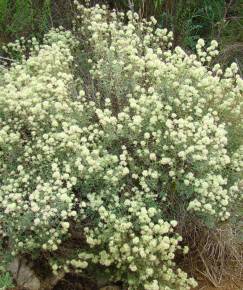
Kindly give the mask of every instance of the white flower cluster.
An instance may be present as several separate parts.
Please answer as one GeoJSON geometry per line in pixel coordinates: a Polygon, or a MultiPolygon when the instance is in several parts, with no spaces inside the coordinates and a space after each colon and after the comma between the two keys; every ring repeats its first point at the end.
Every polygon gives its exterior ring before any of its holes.
{"type": "MultiPolygon", "coordinates": [[[[173,220],[169,223],[158,217],[162,213],[154,207],[149,207],[144,204],[142,197],[147,194],[140,192],[137,188],[133,188],[133,198],[120,198],[117,204],[116,198],[107,208],[99,203],[105,204],[99,196],[99,202],[93,202],[97,197],[94,195],[89,197],[92,201],[91,205],[94,212],[99,212],[99,218],[100,222],[96,228],[92,229],[88,227],[84,229],[87,242],[91,249],[88,253],[82,251],[79,255],[80,259],[74,263],[84,262],[85,257],[89,264],[90,263],[103,265],[110,268],[110,276],[112,280],[118,281],[123,279],[124,272],[127,272],[129,289],[166,289],[170,290],[175,289],[190,289],[196,285],[195,281],[187,276],[187,274],[180,269],[173,271],[175,264],[173,261],[177,250],[181,249],[179,242],[183,239],[174,233],[174,229],[177,225],[177,222],[173,220]],[[91,256],[89,252],[93,252],[91,256]]],[[[183,252],[187,253],[187,247],[185,247],[183,252]]],[[[71,265],[75,267],[73,263],[71,265]]]]}
{"type": "MultiPolygon", "coordinates": [[[[90,210],[99,213],[99,221],[96,227],[92,228],[88,227],[84,228],[87,243],[91,249],[76,253],[76,258],[67,261],[63,267],[66,272],[73,268],[78,272],[82,271],[90,265],[101,265],[108,268],[105,273],[109,273],[109,279],[116,281],[122,280],[125,272],[129,289],[165,289],[169,290],[178,289],[189,289],[197,285],[194,279],[188,278],[187,274],[180,269],[174,271],[175,265],[174,259],[176,252],[183,248],[178,244],[183,240],[180,236],[174,233],[174,229],[177,225],[176,221],[167,222],[158,216],[162,213],[154,207],[146,207],[141,197],[145,194],[136,188],[133,188],[134,195],[133,198],[125,198],[123,202],[117,203],[116,196],[106,208],[105,205],[105,200],[107,193],[103,192],[99,197],[95,194],[89,196],[90,202],[90,210]]],[[[183,247],[184,254],[188,252],[188,247],[183,247]]],[[[57,267],[55,262],[55,271],[57,267]]]]}
{"type": "Polygon", "coordinates": [[[196,46],[198,56],[199,56],[201,63],[206,63],[204,62],[210,63],[213,57],[217,56],[219,53],[218,49],[217,51],[218,43],[214,40],[211,41],[211,45],[205,49],[205,42],[203,39],[199,39],[196,46]]]}
{"type": "Polygon", "coordinates": [[[164,29],[156,28],[154,17],[150,21],[140,20],[136,13],[123,13],[109,12],[104,5],[86,8],[76,1],[78,12],[75,22],[75,33],[79,42],[68,32],[54,30],[47,34],[42,45],[33,40],[29,50],[30,56],[26,58],[24,47],[18,44],[11,47],[23,53],[19,61],[8,68],[1,69],[0,90],[0,257],[9,252],[13,255],[36,253],[43,251],[53,252],[50,263],[55,274],[61,269],[92,272],[95,267],[103,267],[111,280],[122,280],[131,289],[176,290],[190,289],[196,285],[174,262],[178,249],[187,252],[189,248],[180,246],[181,237],[176,232],[177,221],[180,222],[179,212],[205,219],[209,216],[217,221],[227,219],[240,194],[240,180],[242,176],[242,146],[240,136],[242,129],[240,121],[243,83],[234,64],[223,72],[219,65],[209,68],[211,58],[217,54],[215,41],[207,50],[202,39],[197,43],[198,55],[188,55],[179,47],[172,49],[173,34],[164,29]],[[61,249],[66,249],[64,256],[61,249]],[[79,49],[72,50],[79,45],[79,49]]]}
{"type": "Polygon", "coordinates": [[[86,8],[78,4],[78,8],[81,12],[81,17],[77,19],[76,28],[79,33],[84,36],[93,51],[91,59],[91,74],[98,84],[99,94],[97,102],[101,102],[102,96],[108,97],[110,106],[103,110],[99,109],[97,116],[108,138],[110,138],[110,128],[114,126],[119,138],[127,139],[130,131],[134,138],[130,142],[133,148],[129,164],[135,169],[142,188],[148,191],[152,188],[147,185],[149,179],[161,186],[163,191],[173,194],[181,196],[189,201],[187,209],[198,211],[218,217],[223,220],[230,216],[226,206],[230,203],[231,197],[229,190],[231,183],[230,171],[225,176],[225,169],[235,163],[239,165],[239,161],[234,158],[232,146],[234,136],[228,137],[228,132],[233,132],[238,125],[230,122],[230,117],[240,121],[243,82],[237,72],[237,66],[233,63],[220,78],[220,66],[216,64],[212,70],[203,65],[205,61],[210,62],[212,57],[217,56],[217,42],[213,40],[208,48],[203,52],[205,44],[201,38],[197,45],[198,55],[187,55],[180,47],[176,47],[174,51],[169,49],[172,35],[166,31],[155,27],[152,21],[139,21],[136,14],[127,13],[128,23],[124,25],[124,13],[109,13],[105,7],[96,6],[92,8],[86,8]],[[144,174],[142,164],[146,164],[151,167],[144,174]]]}
{"type": "Polygon", "coordinates": [[[75,128],[75,121],[70,114],[78,112],[82,113],[82,106],[69,98],[69,84],[73,79],[70,69],[70,65],[73,59],[68,43],[74,37],[69,33],[51,31],[46,37],[46,43],[37,49],[27,61],[22,57],[22,62],[14,64],[9,70],[4,71],[1,88],[0,97],[1,114],[0,119],[1,124],[0,131],[1,163],[0,172],[1,176],[0,199],[0,236],[11,239],[12,246],[11,251],[13,255],[23,252],[43,249],[56,251],[61,241],[62,236],[67,234],[69,227],[69,222],[76,217],[76,212],[73,208],[75,202],[74,195],[71,190],[76,183],[77,178],[72,175],[69,164],[63,159],[58,157],[61,151],[71,147],[72,139],[78,138],[79,127],[75,128]],[[50,39],[56,37],[55,41],[50,39]]]}

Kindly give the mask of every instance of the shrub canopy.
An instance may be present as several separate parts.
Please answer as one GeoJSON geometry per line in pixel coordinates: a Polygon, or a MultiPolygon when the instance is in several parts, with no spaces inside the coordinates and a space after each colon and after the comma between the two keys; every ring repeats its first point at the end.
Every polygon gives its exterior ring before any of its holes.
{"type": "Polygon", "coordinates": [[[0,77],[0,233],[1,241],[0,256],[34,255],[39,256],[45,254],[55,273],[62,270],[105,275],[111,281],[123,281],[132,289],[166,290],[190,289],[197,283],[176,265],[175,259],[180,251],[186,253],[189,249],[181,243],[182,239],[177,230],[186,218],[197,218],[207,223],[227,220],[239,196],[242,165],[242,151],[240,114],[243,83],[237,72],[237,65],[233,64],[223,72],[218,64],[212,66],[212,59],[217,53],[217,44],[214,40],[207,49],[203,40],[198,40],[197,55],[188,55],[180,47],[172,48],[172,34],[165,29],[157,28],[155,18],[148,21],[138,19],[138,14],[130,12],[126,14],[108,11],[105,6],[85,7],[77,3],[78,12],[74,25],[76,30],[72,33],[60,29],[50,31],[45,37],[42,45],[33,41],[28,50],[29,57],[25,58],[24,46],[12,44],[11,49],[24,51],[20,60],[8,68],[2,67],[0,77]]]}

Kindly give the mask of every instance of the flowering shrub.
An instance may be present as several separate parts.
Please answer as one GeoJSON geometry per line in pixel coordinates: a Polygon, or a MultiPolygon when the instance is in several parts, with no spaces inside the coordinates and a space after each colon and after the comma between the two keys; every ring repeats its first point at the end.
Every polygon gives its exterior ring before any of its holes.
{"type": "Polygon", "coordinates": [[[176,231],[181,213],[199,218],[205,221],[210,218],[217,222],[229,219],[231,208],[239,196],[242,165],[242,146],[239,136],[241,128],[240,117],[243,84],[234,63],[224,73],[217,64],[210,69],[211,58],[218,53],[215,40],[207,49],[202,39],[197,43],[198,55],[188,55],[179,47],[172,49],[173,34],[157,27],[154,17],[149,21],[139,20],[137,14],[109,12],[105,7],[86,8],[76,2],[78,14],[75,20],[75,32],[51,31],[47,34],[42,45],[34,43],[28,58],[23,57],[9,68],[2,68],[0,80],[0,156],[1,160],[0,215],[1,256],[46,253],[54,273],[62,270],[88,273],[103,272],[108,280],[125,282],[132,289],[166,290],[191,289],[197,283],[176,265],[175,258],[178,252],[187,253],[188,248],[181,244],[182,238],[176,231]]]}

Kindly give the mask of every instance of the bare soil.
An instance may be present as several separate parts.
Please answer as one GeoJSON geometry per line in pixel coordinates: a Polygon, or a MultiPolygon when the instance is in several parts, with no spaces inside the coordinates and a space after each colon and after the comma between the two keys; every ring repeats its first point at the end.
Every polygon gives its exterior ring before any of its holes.
{"type": "Polygon", "coordinates": [[[223,283],[222,284],[222,285],[218,287],[215,287],[206,282],[199,283],[199,286],[195,289],[198,290],[243,290],[243,281],[227,281],[223,283]]]}

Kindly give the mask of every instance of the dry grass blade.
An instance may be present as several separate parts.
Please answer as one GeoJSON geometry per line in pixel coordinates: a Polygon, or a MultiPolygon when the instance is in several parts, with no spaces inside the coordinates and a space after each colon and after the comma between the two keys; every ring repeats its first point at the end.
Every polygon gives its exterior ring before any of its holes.
{"type": "Polygon", "coordinates": [[[236,233],[229,224],[215,230],[209,230],[202,224],[195,220],[185,231],[183,235],[187,244],[189,244],[190,250],[189,254],[184,265],[187,269],[191,269],[191,274],[197,277],[199,272],[201,276],[207,280],[215,287],[219,287],[225,279],[241,280],[242,276],[243,263],[242,254],[239,242],[237,240],[236,233]]]}
{"type": "Polygon", "coordinates": [[[217,58],[216,61],[224,66],[230,65],[229,64],[233,61],[237,63],[242,78],[243,62],[243,43],[235,43],[230,45],[229,45],[224,48],[217,58]]]}

